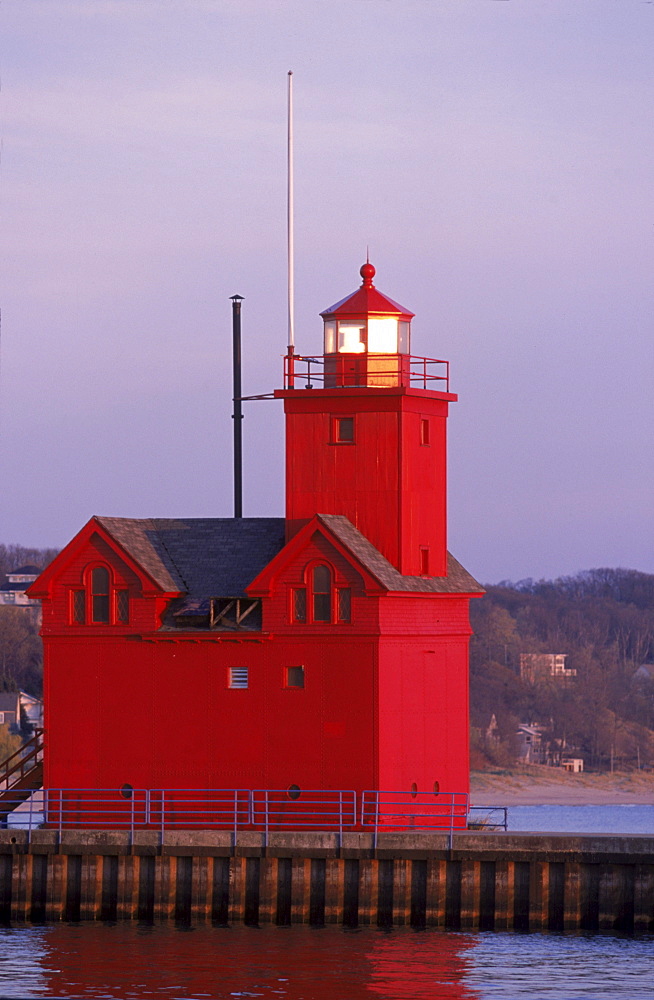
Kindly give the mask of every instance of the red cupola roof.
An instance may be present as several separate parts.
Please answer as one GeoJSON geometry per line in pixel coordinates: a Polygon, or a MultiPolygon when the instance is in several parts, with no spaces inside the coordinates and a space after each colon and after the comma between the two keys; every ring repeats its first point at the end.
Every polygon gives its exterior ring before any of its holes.
{"type": "Polygon", "coordinates": [[[392,315],[407,321],[413,318],[415,314],[408,310],[392,299],[384,295],[375,288],[373,281],[376,271],[373,265],[368,260],[360,269],[362,284],[357,290],[331,306],[320,314],[326,320],[330,319],[364,317],[371,315],[392,315]]]}

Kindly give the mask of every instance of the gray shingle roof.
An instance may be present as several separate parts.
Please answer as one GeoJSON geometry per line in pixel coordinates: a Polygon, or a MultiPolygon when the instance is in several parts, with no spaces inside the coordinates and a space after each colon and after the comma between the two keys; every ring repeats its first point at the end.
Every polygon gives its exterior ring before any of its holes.
{"type": "Polygon", "coordinates": [[[432,593],[484,593],[484,589],[458,562],[448,551],[447,577],[404,576],[360,533],[344,515],[318,515],[318,517],[334,535],[383,586],[392,591],[432,593]]]}
{"type": "Polygon", "coordinates": [[[226,596],[235,597],[245,596],[245,588],[285,545],[285,523],[283,518],[132,519],[97,517],[96,519],[107,531],[148,573],[164,590],[185,592],[194,597],[226,596]]]}
{"type": "MultiPolygon", "coordinates": [[[[285,523],[283,518],[136,519],[97,517],[97,521],[148,573],[165,590],[182,592],[195,599],[223,596],[244,597],[245,589],[285,545],[285,523]]],[[[484,593],[480,584],[448,553],[448,577],[425,577],[404,576],[342,515],[318,515],[319,520],[384,588],[396,592],[437,593],[484,593]]]]}

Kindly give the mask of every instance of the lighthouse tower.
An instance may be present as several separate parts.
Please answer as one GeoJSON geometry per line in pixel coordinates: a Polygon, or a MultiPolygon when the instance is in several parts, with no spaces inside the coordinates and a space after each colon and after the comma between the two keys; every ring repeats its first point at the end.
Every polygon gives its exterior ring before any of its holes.
{"type": "Polygon", "coordinates": [[[447,363],[410,356],[412,313],[377,290],[374,284],[375,268],[368,262],[361,267],[362,287],[321,313],[324,323],[324,366],[321,385],[302,388],[294,365],[285,390],[276,394],[284,398],[286,417],[286,515],[289,538],[315,513],[342,514],[405,576],[444,577],[447,573],[446,494],[446,424],[449,403],[458,398],[448,391],[447,363]]]}

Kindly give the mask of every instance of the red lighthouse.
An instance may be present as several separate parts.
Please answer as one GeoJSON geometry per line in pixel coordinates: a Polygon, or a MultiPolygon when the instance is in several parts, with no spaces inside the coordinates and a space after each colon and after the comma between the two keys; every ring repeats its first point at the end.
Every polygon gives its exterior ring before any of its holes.
{"type": "Polygon", "coordinates": [[[374,288],[374,267],[364,264],[360,289],[324,311],[324,355],[288,358],[284,388],[276,392],[286,411],[286,518],[92,518],[31,587],[30,596],[42,599],[45,666],[46,789],[294,789],[327,789],[467,792],[468,786],[468,604],[482,589],[446,550],[446,419],[450,395],[446,362],[412,356],[410,346],[412,313],[374,288]]]}
{"type": "Polygon", "coordinates": [[[374,285],[375,268],[368,262],[361,267],[362,286],[324,312],[324,376],[321,389],[298,390],[296,377],[287,390],[275,394],[284,398],[287,417],[286,458],[286,515],[289,534],[315,512],[344,514],[404,576],[446,577],[447,573],[446,508],[446,421],[449,402],[458,398],[448,392],[447,363],[428,359],[413,359],[410,352],[411,320],[414,314],[379,292],[374,285]]]}

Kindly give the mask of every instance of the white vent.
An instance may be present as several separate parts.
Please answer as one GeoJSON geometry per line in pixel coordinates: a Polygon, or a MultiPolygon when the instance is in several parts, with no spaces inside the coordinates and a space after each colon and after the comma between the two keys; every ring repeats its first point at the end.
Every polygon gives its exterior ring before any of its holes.
{"type": "Polygon", "coordinates": [[[231,667],[229,670],[229,687],[235,689],[248,689],[248,667],[231,667]]]}

